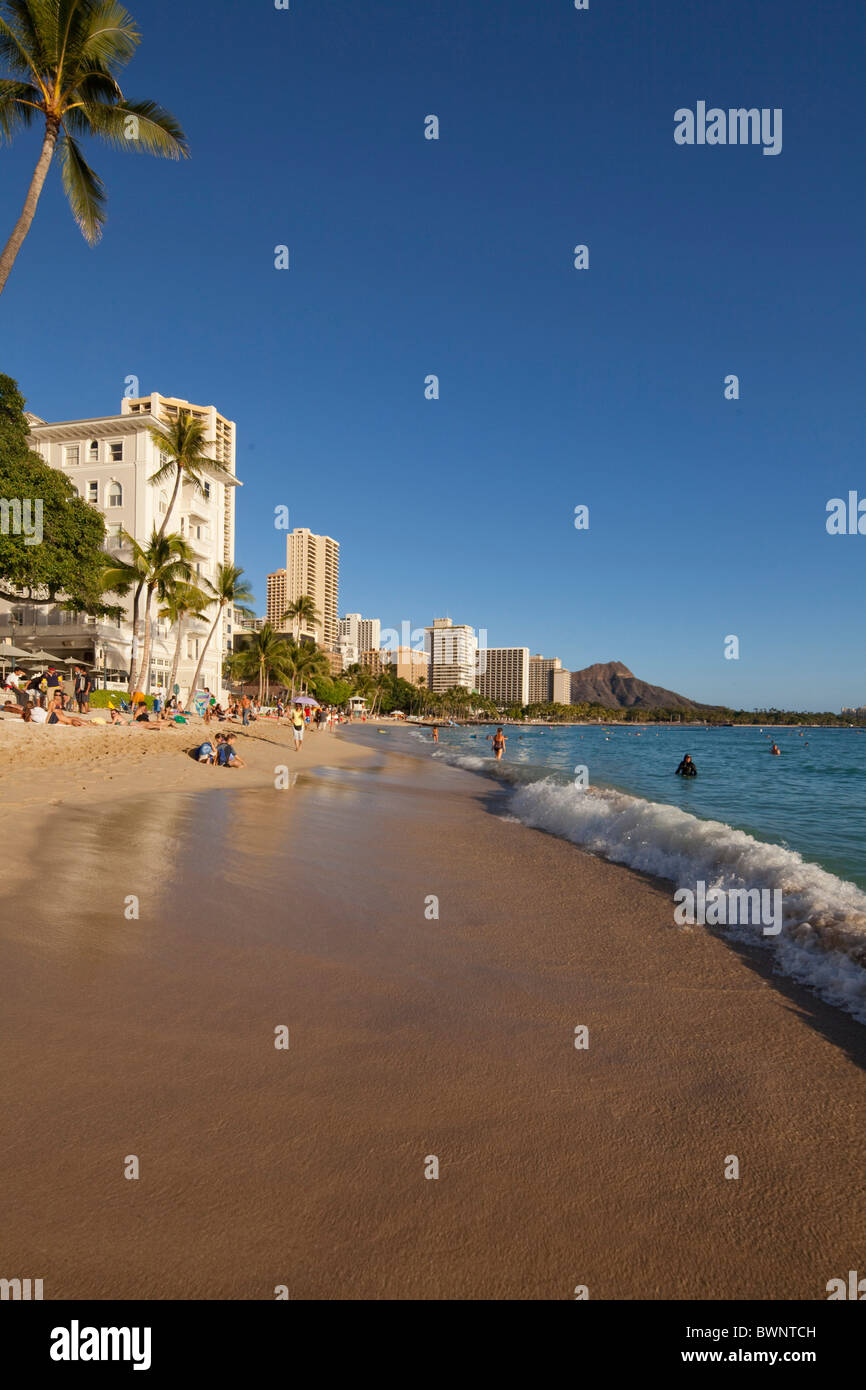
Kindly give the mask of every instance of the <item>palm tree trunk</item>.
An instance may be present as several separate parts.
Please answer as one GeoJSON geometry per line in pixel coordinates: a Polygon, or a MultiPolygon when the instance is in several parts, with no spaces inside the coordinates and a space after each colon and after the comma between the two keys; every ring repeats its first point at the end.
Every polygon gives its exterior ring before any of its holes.
{"type": "Polygon", "coordinates": [[[0,257],[0,294],[3,291],[19,251],[32,225],[41,193],[52,161],[59,133],[60,123],[58,117],[48,117],[46,124],[46,131],[40,156],[33,174],[26,199],[21,213],[10,237],[0,257]]]}
{"type": "Polygon", "coordinates": [[[175,650],[167,695],[167,700],[173,694],[175,685],[180,656],[184,621],[183,614],[180,614],[178,620],[177,637],[175,650]]]}
{"type": "Polygon", "coordinates": [[[193,697],[198,684],[201,671],[206,653],[218,625],[225,605],[220,603],[215,619],[206,639],[200,655],[191,686],[187,698],[187,705],[193,697]]]}
{"type": "Polygon", "coordinates": [[[142,584],[140,584],[135,593],[133,601],[133,614],[128,695],[131,697],[136,687],[136,682],[138,650],[140,599],[142,584]]]}
{"type": "Polygon", "coordinates": [[[152,630],[151,612],[153,589],[149,587],[146,595],[145,614],[144,637],[141,666],[134,689],[145,690],[145,681],[149,686],[149,667],[152,630]]]}
{"type": "Polygon", "coordinates": [[[182,480],[182,469],[176,466],[176,476],[173,490],[166,513],[160,526],[157,535],[157,539],[162,539],[167,527],[167,525],[172,513],[182,480]]]}

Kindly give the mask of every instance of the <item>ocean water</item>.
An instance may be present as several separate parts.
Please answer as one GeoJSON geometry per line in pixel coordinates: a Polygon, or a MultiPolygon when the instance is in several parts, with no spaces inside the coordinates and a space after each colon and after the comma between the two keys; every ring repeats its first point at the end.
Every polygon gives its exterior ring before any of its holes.
{"type": "Polygon", "coordinates": [[[493,729],[441,728],[438,747],[426,729],[395,729],[392,744],[496,779],[509,790],[506,814],[612,860],[693,889],[699,880],[709,888],[780,891],[783,927],[778,935],[765,935],[759,922],[714,929],[773,951],[777,967],[866,1024],[866,731],[855,729],[703,729],[648,725],[644,727],[505,728],[509,740],[502,763],[496,764],[486,737],[493,729]],[[696,779],[676,778],[674,770],[687,751],[699,769],[696,779]],[[579,767],[586,768],[587,788],[576,785],[579,767]],[[780,758],[770,754],[774,739],[782,751],[780,758]]]}

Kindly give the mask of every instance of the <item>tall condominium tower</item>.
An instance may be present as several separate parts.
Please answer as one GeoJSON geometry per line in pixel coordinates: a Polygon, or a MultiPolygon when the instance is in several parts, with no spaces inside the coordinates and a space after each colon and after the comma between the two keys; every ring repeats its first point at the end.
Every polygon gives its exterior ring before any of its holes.
{"type": "Polygon", "coordinates": [[[312,637],[318,645],[328,650],[335,650],[338,631],[339,543],[329,537],[317,535],[306,528],[295,528],[287,537],[286,568],[268,575],[268,620],[281,631],[298,631],[299,636],[312,637]],[[283,615],[290,604],[306,594],[312,598],[319,617],[313,622],[302,622],[299,628],[290,620],[283,620],[283,615]]]}
{"type": "Polygon", "coordinates": [[[378,651],[381,643],[381,621],[377,619],[365,619],[359,614],[346,614],[344,618],[340,620],[338,636],[341,642],[345,639],[345,643],[361,652],[378,651]]]}
{"type": "Polygon", "coordinates": [[[562,670],[561,660],[557,658],[545,658],[540,655],[530,657],[529,668],[529,698],[528,703],[550,703],[553,699],[553,673],[562,670]]]}
{"type": "Polygon", "coordinates": [[[430,689],[441,692],[456,686],[475,689],[478,643],[473,627],[466,625],[454,625],[450,618],[434,620],[432,627],[425,628],[425,647],[430,659],[430,689]]]}
{"type": "Polygon", "coordinates": [[[480,694],[501,706],[524,705],[529,704],[529,648],[487,648],[477,653],[477,676],[476,687],[480,694]]]}

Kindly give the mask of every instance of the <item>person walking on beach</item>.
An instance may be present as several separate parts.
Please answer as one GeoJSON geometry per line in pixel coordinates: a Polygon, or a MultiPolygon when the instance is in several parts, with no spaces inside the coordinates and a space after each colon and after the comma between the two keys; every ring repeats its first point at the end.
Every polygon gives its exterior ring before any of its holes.
{"type": "Polygon", "coordinates": [[[292,708],[291,719],[294,741],[294,751],[300,751],[304,735],[304,718],[302,710],[298,705],[292,708]]]}
{"type": "Polygon", "coordinates": [[[675,775],[687,777],[693,777],[697,776],[697,769],[689,754],[686,754],[677,769],[675,775]]]}
{"type": "Polygon", "coordinates": [[[504,734],[502,727],[498,727],[494,736],[492,736],[492,749],[496,760],[498,761],[502,758],[507,740],[504,734]]]}
{"type": "Polygon", "coordinates": [[[241,701],[242,723],[246,728],[249,724],[252,703],[248,695],[244,694],[241,701]]]}

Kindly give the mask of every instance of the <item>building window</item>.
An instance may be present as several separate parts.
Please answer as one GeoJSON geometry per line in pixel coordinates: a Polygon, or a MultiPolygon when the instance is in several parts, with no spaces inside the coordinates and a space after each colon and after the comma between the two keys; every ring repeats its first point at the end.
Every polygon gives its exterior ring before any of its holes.
{"type": "Polygon", "coordinates": [[[119,463],[123,462],[123,442],[111,443],[109,447],[110,458],[112,462],[119,463]]]}
{"type": "Polygon", "coordinates": [[[98,481],[88,481],[87,488],[87,500],[94,504],[98,504],[98,481]]]}
{"type": "Polygon", "coordinates": [[[123,490],[121,485],[116,481],[112,482],[108,490],[107,501],[108,507],[121,507],[123,504],[123,490]]]}
{"type": "Polygon", "coordinates": [[[80,452],[80,448],[77,444],[76,446],[67,446],[65,450],[65,462],[67,466],[76,466],[79,464],[80,452]]]}
{"type": "Polygon", "coordinates": [[[99,456],[99,446],[98,441],[94,440],[89,443],[89,461],[94,462],[98,462],[99,456]]]}
{"type": "Polygon", "coordinates": [[[159,500],[159,509],[162,514],[166,513],[168,505],[167,498],[165,494],[161,493],[159,500]]]}
{"type": "Polygon", "coordinates": [[[203,486],[204,496],[206,500],[209,500],[211,496],[211,485],[209,481],[205,481],[203,486]]]}

